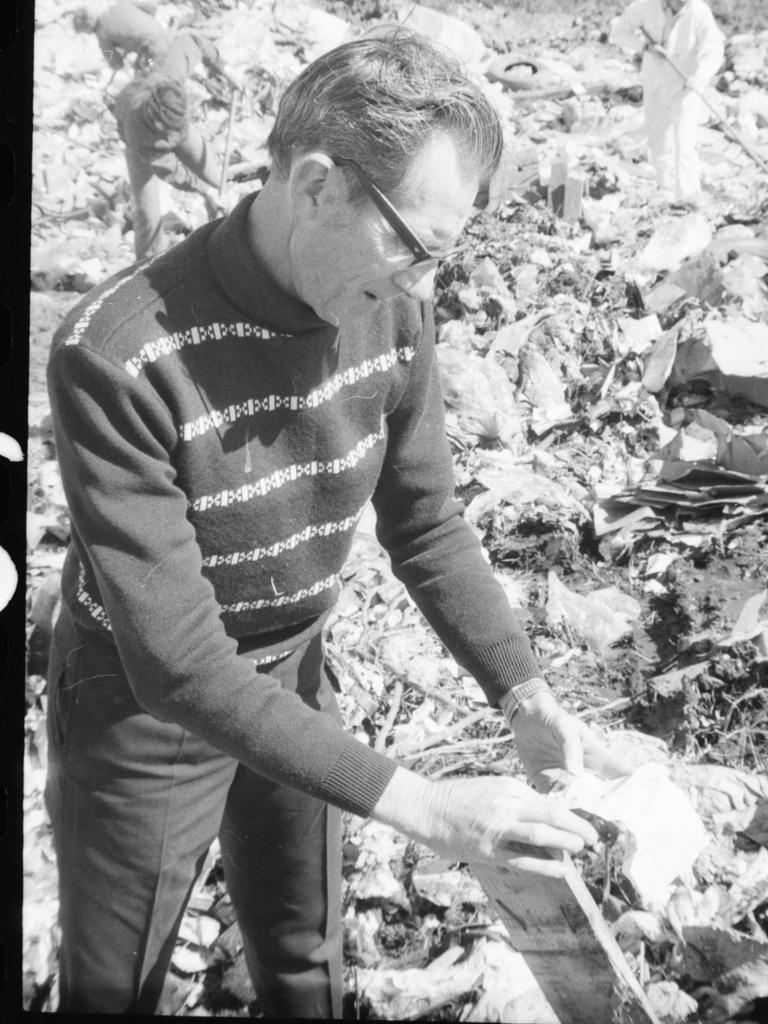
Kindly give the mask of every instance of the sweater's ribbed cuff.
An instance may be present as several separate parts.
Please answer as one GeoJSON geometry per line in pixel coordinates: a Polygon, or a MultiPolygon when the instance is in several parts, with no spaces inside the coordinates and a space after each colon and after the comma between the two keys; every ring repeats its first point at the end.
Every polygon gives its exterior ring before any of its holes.
{"type": "Polygon", "coordinates": [[[390,781],[397,767],[396,761],[353,739],[335,763],[322,786],[324,799],[342,809],[363,817],[370,815],[390,781]]]}
{"type": "Polygon", "coordinates": [[[534,677],[542,675],[542,671],[531,649],[525,634],[511,636],[488,646],[473,650],[471,656],[463,658],[463,666],[471,673],[483,690],[490,706],[496,706],[500,696],[513,686],[534,677]]]}

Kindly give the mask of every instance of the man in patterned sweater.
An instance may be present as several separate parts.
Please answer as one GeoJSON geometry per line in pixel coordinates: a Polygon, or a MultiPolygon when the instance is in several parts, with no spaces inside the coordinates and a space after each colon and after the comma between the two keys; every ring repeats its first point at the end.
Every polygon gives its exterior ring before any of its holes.
{"type": "Polygon", "coordinates": [[[400,579],[452,654],[507,716],[530,778],[558,769],[619,775],[625,767],[557,703],[454,498],[451,455],[444,431],[430,299],[437,261],[462,230],[478,187],[500,160],[501,126],[484,96],[454,61],[420,37],[404,32],[345,44],[308,66],[282,98],[269,143],[273,169],[264,189],[169,252],[126,269],[84,297],[56,333],[48,372],[57,448],[71,514],[72,536],[49,668],[49,774],[46,796],[54,831],[60,877],[60,1009],[75,1012],[154,1012],[186,901],[211,841],[219,835],[227,884],[242,932],[248,968],[266,1016],[341,1017],[340,809],[382,820],[455,860],[490,862],[553,875],[563,868],[547,851],[577,851],[598,838],[588,823],[519,781],[500,777],[428,781],[343,732],[322,647],[322,632],[362,509],[372,498],[380,538],[400,579]]]}

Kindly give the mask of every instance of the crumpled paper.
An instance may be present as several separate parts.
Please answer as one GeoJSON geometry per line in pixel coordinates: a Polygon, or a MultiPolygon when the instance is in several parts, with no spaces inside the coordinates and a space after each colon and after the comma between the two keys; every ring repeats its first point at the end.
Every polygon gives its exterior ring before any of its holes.
{"type": "Polygon", "coordinates": [[[565,621],[571,629],[581,637],[593,651],[600,653],[629,633],[641,614],[641,607],[635,599],[622,593],[614,586],[593,591],[585,596],[568,589],[552,569],[548,576],[547,620],[554,625],[565,621]]]}
{"type": "Polygon", "coordinates": [[[646,268],[656,270],[676,270],[686,258],[700,252],[712,241],[713,235],[712,227],[704,213],[696,212],[667,221],[655,231],[639,258],[640,265],[646,268]]]}
{"type": "Polygon", "coordinates": [[[701,819],[684,791],[671,781],[669,767],[651,761],[636,769],[631,775],[610,781],[588,774],[576,777],[556,793],[556,798],[596,814],[620,826],[622,850],[622,871],[631,882],[644,909],[661,912],[669,900],[675,880],[688,874],[708,840],[708,834],[701,819]]]}
{"type": "Polygon", "coordinates": [[[357,982],[361,995],[370,1001],[374,1017],[392,1020],[416,1019],[478,987],[483,988],[479,1000],[462,1019],[469,1021],[503,1021],[507,1024],[559,1024],[557,1017],[544,996],[523,957],[500,942],[480,940],[466,957],[461,946],[453,947],[423,968],[399,968],[357,969],[357,982]]]}

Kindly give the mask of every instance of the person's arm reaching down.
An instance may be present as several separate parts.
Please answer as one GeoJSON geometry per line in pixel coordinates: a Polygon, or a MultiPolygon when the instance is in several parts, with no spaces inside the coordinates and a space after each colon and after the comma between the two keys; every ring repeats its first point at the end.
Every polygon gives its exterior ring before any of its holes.
{"type": "Polygon", "coordinates": [[[503,777],[484,777],[431,781],[399,766],[372,812],[372,817],[429,846],[444,857],[470,863],[490,863],[503,867],[533,872],[552,877],[561,877],[565,871],[560,852],[577,853],[585,846],[595,844],[599,838],[592,826],[553,799],[545,799],[520,781],[503,777]]]}

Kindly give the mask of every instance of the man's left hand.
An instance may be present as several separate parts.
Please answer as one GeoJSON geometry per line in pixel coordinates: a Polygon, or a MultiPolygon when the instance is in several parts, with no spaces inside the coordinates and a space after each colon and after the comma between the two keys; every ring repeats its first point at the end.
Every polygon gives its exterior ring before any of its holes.
{"type": "Polygon", "coordinates": [[[634,767],[624,758],[612,754],[593,731],[581,721],[566,711],[550,692],[540,692],[522,702],[510,722],[520,758],[533,786],[540,791],[547,791],[559,779],[590,772],[602,778],[617,778],[631,773],[634,767]]]}

